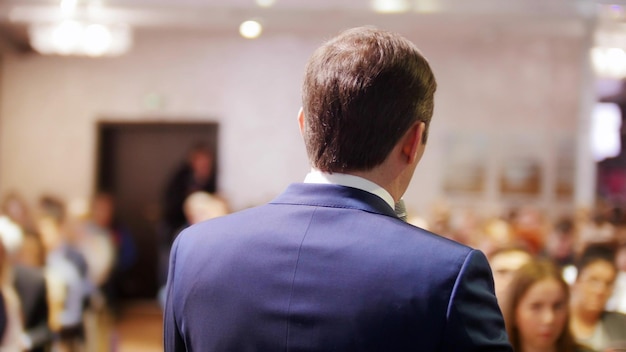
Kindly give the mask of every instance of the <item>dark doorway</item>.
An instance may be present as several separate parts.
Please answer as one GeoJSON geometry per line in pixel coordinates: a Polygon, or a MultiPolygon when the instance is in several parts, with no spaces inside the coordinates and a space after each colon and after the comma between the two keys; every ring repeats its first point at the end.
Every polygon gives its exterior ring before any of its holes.
{"type": "Polygon", "coordinates": [[[97,185],[98,191],[107,191],[114,196],[116,207],[115,215],[118,221],[128,228],[135,245],[136,253],[134,265],[119,278],[118,293],[120,299],[155,298],[158,290],[159,282],[158,278],[159,254],[158,227],[161,216],[164,187],[174,171],[185,161],[187,153],[194,144],[203,143],[215,150],[215,168],[218,168],[217,147],[218,124],[213,123],[117,123],[102,122],[98,126],[98,156],[97,185]]]}

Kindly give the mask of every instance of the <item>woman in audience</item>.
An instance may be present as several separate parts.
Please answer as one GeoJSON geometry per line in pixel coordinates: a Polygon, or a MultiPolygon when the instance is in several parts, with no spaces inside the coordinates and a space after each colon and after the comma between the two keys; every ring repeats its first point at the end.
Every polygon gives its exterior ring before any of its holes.
{"type": "Polygon", "coordinates": [[[541,261],[531,260],[515,272],[511,282],[507,289],[503,305],[503,309],[508,335],[515,352],[571,352],[590,351],[582,346],[577,345],[569,329],[568,322],[569,318],[568,307],[569,292],[567,283],[563,280],[559,270],[550,261],[541,261]]]}
{"type": "Polygon", "coordinates": [[[608,312],[604,309],[611,295],[617,274],[614,258],[615,252],[612,246],[600,244],[591,244],[584,250],[577,265],[578,273],[576,280],[572,286],[571,311],[572,315],[571,324],[572,331],[577,340],[599,351],[606,351],[617,348],[626,348],[626,315],[614,312],[608,312]]]}

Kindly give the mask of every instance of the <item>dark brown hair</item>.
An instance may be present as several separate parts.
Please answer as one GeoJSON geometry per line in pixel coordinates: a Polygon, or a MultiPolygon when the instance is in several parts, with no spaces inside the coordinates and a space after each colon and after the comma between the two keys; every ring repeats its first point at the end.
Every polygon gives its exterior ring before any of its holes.
{"type": "MultiPolygon", "coordinates": [[[[516,271],[510,285],[507,289],[507,293],[503,303],[503,311],[507,332],[514,351],[522,351],[522,343],[520,334],[516,324],[516,310],[521,300],[532,286],[539,281],[546,279],[553,279],[557,281],[565,293],[564,305],[567,307],[569,300],[569,286],[564,280],[560,271],[552,262],[545,260],[534,260],[526,264],[516,271]]],[[[574,352],[577,346],[569,328],[569,311],[564,326],[556,342],[556,350],[562,352],[574,352]]]]}
{"type": "Polygon", "coordinates": [[[314,167],[326,172],[365,171],[382,163],[400,139],[416,121],[422,121],[427,125],[421,142],[426,142],[428,128],[433,112],[436,81],[428,63],[414,44],[397,34],[370,27],[358,27],[343,32],[323,45],[314,52],[307,65],[303,87],[303,109],[306,123],[304,137],[308,155],[314,167]]]}

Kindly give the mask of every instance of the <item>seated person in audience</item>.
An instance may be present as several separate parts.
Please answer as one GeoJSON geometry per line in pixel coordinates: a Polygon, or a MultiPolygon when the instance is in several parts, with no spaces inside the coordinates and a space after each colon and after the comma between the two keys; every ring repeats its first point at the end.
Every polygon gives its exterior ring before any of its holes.
{"type": "Polygon", "coordinates": [[[512,246],[516,243],[516,239],[513,236],[513,230],[510,224],[505,220],[498,217],[493,217],[485,220],[474,239],[474,240],[469,243],[476,248],[482,250],[488,258],[493,252],[503,248],[512,246]]]}
{"type": "Polygon", "coordinates": [[[515,351],[520,352],[579,352],[591,350],[576,343],[572,335],[568,324],[569,316],[568,308],[569,292],[569,286],[563,279],[559,269],[549,261],[543,261],[531,260],[515,271],[505,296],[503,304],[503,312],[510,341],[515,351]]]}
{"type": "Polygon", "coordinates": [[[87,268],[85,259],[76,249],[71,246],[66,234],[65,221],[65,207],[63,202],[52,197],[43,197],[40,202],[40,214],[37,220],[38,227],[46,253],[45,270],[50,300],[50,326],[59,333],[61,346],[71,351],[80,349],[84,342],[83,310],[88,287],[87,280],[87,268]]]}
{"type": "Polygon", "coordinates": [[[23,232],[30,233],[35,231],[35,226],[30,209],[27,202],[25,200],[17,191],[11,191],[4,196],[0,208],[0,212],[11,219],[15,223],[21,227],[23,232]]]}
{"type": "Polygon", "coordinates": [[[87,277],[90,285],[89,289],[91,308],[99,309],[102,308],[104,295],[104,287],[110,276],[115,260],[115,249],[113,241],[114,235],[110,229],[96,221],[100,217],[107,214],[100,214],[104,211],[105,205],[105,199],[96,195],[92,203],[91,210],[86,216],[83,214],[73,222],[70,231],[72,235],[72,243],[76,250],[80,252],[86,261],[87,267],[87,277]]]}
{"type": "Polygon", "coordinates": [[[561,268],[563,268],[574,265],[576,238],[574,222],[571,218],[562,218],[555,223],[548,235],[544,249],[540,254],[543,257],[552,261],[561,268]]]}
{"type": "Polygon", "coordinates": [[[514,237],[523,244],[534,257],[543,248],[546,235],[545,219],[543,213],[537,208],[530,206],[526,206],[517,210],[511,221],[514,237]]]}
{"type": "Polygon", "coordinates": [[[571,320],[570,325],[576,339],[581,343],[589,346],[598,351],[606,351],[617,347],[626,348],[626,315],[614,312],[606,312],[605,307],[607,302],[612,293],[617,273],[614,258],[615,253],[613,246],[602,244],[591,244],[583,250],[577,264],[577,278],[572,286],[571,305],[571,320]]]}
{"type": "Polygon", "coordinates": [[[0,219],[0,293],[3,299],[4,307],[4,318],[5,324],[4,331],[0,337],[0,351],[20,351],[24,349],[23,338],[24,333],[21,312],[21,304],[12,282],[11,277],[12,269],[8,251],[7,249],[12,247],[21,235],[21,231],[17,225],[10,222],[5,216],[0,219]]]}
{"type": "Polygon", "coordinates": [[[25,332],[22,336],[23,348],[28,351],[35,352],[47,351],[50,346],[54,337],[48,325],[48,307],[46,281],[40,264],[24,260],[23,252],[30,249],[23,247],[27,242],[20,240],[15,241],[15,237],[25,239],[33,234],[27,236],[17,224],[5,223],[0,220],[0,237],[3,243],[14,243],[10,245],[5,245],[12,272],[8,273],[20,302],[21,308],[20,314],[23,319],[25,332]]]}
{"type": "Polygon", "coordinates": [[[492,270],[495,289],[495,293],[499,303],[500,303],[505,296],[505,293],[513,277],[514,272],[522,266],[533,259],[532,255],[522,247],[504,247],[494,251],[489,255],[488,260],[492,270]]]}

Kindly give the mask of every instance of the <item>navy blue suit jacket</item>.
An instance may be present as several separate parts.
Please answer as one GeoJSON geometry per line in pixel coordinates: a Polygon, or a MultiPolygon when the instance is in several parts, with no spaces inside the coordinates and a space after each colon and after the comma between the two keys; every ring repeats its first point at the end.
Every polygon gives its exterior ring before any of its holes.
{"type": "Polygon", "coordinates": [[[485,256],[480,252],[401,221],[381,198],[362,190],[336,185],[294,184],[269,204],[211,220],[188,228],[177,239],[171,252],[164,325],[165,351],[511,351],[493,289],[491,272],[485,256]]]}

